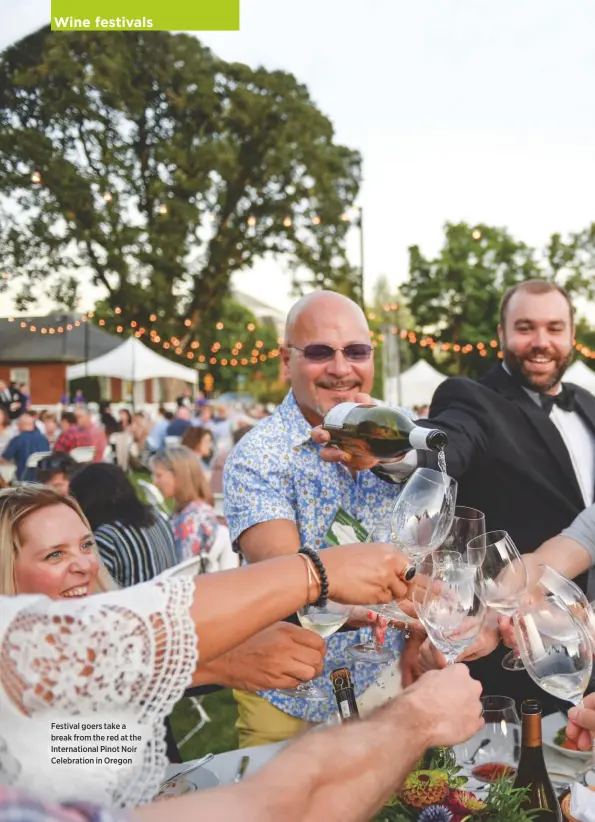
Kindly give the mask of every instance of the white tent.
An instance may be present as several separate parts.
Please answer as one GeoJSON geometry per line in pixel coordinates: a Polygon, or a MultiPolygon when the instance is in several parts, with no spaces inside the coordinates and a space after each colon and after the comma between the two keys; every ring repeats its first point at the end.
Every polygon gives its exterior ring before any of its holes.
{"type": "Polygon", "coordinates": [[[399,405],[411,409],[420,405],[429,404],[436,388],[447,378],[424,360],[418,360],[413,366],[401,374],[400,378],[396,377],[388,377],[385,384],[385,401],[392,405],[399,405]]]}
{"type": "Polygon", "coordinates": [[[567,370],[563,378],[563,382],[570,382],[580,386],[592,393],[595,394],[595,371],[591,369],[582,361],[577,360],[567,370]]]}
{"type": "Polygon", "coordinates": [[[66,376],[69,381],[88,376],[99,376],[115,378],[132,382],[139,382],[161,377],[175,378],[193,384],[198,384],[198,371],[175,363],[159,355],[144,345],[137,338],[131,337],[119,346],[106,354],[85,363],[81,363],[67,367],[66,376]]]}

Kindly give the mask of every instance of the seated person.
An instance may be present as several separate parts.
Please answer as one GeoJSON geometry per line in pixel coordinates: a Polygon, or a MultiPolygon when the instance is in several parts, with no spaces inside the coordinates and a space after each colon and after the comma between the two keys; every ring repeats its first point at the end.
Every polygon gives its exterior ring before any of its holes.
{"type": "Polygon", "coordinates": [[[55,445],[54,450],[69,453],[76,448],[89,446],[93,445],[91,434],[88,429],[79,427],[75,413],[71,412],[62,412],[60,426],[62,432],[58,438],[55,445]]]}
{"type": "Polygon", "coordinates": [[[100,556],[112,576],[120,586],[125,587],[147,581],[178,563],[176,544],[171,524],[165,514],[155,508],[144,504],[139,500],[134,487],[120,467],[103,463],[96,463],[82,468],[71,481],[70,493],[76,499],[90,524],[100,556]]]}
{"type": "Polygon", "coordinates": [[[194,453],[184,446],[172,446],[158,453],[151,460],[154,483],[166,498],[174,500],[174,510],[172,521],[178,552],[179,562],[200,555],[204,558],[203,569],[209,571],[224,570],[237,567],[238,562],[229,542],[227,546],[224,541],[219,539],[220,526],[213,507],[213,496],[207,479],[194,453]]]}
{"type": "Polygon", "coordinates": [[[35,473],[35,478],[36,482],[51,488],[64,497],[69,495],[70,481],[71,477],[79,467],[79,464],[66,453],[58,452],[44,458],[38,463],[35,473]]]}
{"type": "Polygon", "coordinates": [[[192,426],[185,431],[182,437],[181,444],[187,447],[196,454],[196,455],[208,480],[210,476],[210,465],[213,454],[213,436],[210,430],[196,426],[192,426]]]}
{"type": "Polygon", "coordinates": [[[34,453],[51,451],[48,440],[37,428],[35,422],[35,416],[28,411],[24,411],[19,417],[17,423],[19,433],[9,441],[1,457],[0,462],[15,461],[17,468],[17,476],[19,480],[31,482],[35,480],[35,468],[27,468],[27,460],[34,453]]]}

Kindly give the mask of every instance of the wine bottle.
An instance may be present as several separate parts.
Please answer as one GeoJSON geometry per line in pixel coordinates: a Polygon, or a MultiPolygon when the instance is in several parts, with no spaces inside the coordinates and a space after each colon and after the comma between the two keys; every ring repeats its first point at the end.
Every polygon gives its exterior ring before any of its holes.
{"type": "Polygon", "coordinates": [[[322,427],[332,435],[330,443],[353,455],[374,457],[380,460],[390,460],[413,449],[443,451],[447,444],[447,435],[439,430],[420,427],[398,408],[374,405],[345,402],[337,405],[327,412],[322,427]]]}
{"type": "Polygon", "coordinates": [[[526,810],[536,811],[533,819],[537,822],[562,822],[562,816],[560,806],[547,772],[545,764],[542,746],[542,711],[540,703],[536,700],[530,699],[522,702],[522,743],[520,759],[514,786],[516,788],[528,788],[527,794],[522,807],[526,810]]]}
{"type": "Polygon", "coordinates": [[[350,672],[348,668],[340,668],[335,670],[331,674],[331,680],[336,700],[338,705],[341,721],[346,721],[359,718],[359,714],[350,672]]]}

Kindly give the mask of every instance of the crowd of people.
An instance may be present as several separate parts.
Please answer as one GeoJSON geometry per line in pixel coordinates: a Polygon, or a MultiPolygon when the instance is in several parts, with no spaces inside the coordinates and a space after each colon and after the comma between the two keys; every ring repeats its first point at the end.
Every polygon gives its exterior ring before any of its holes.
{"type": "MultiPolygon", "coordinates": [[[[341,401],[369,402],[374,375],[373,348],[365,315],[357,305],[337,293],[320,291],[301,299],[289,313],[281,354],[289,393],[274,413],[256,425],[194,400],[189,390],[151,426],[142,414],[121,414],[117,430],[108,435],[111,411],[103,405],[101,422],[94,421],[83,403],[74,410],[77,433],[99,427],[108,441],[115,434],[131,438],[139,450],[131,455],[151,471],[154,485],[171,507],[166,512],[140,500],[124,464],[103,458],[81,467],[58,442],[80,441],[64,427],[50,456],[40,462],[34,479],[0,491],[0,704],[9,719],[0,726],[0,781],[21,789],[35,787],[37,800],[53,801],[90,818],[82,802],[113,809],[124,806],[140,819],[160,819],[164,813],[154,801],[165,768],[164,721],[187,687],[215,684],[234,689],[241,747],[300,737],[261,771],[238,785],[167,801],[182,819],[201,813],[217,818],[367,820],[398,785],[427,746],[463,742],[482,728],[480,693],[539,699],[547,711],[558,707],[525,673],[507,673],[500,664],[504,646],[515,644],[510,619],[489,620],[474,644],[450,667],[420,629],[405,634],[394,624],[384,639],[395,660],[380,673],[375,665],[359,666],[353,678],[362,721],[306,733],[328,717],[331,669],[348,662],[348,647],[369,640],[379,623],[366,607],[357,609],[343,631],[325,641],[290,617],[303,605],[326,600],[364,606],[396,600],[412,616],[415,588],[427,583],[394,544],[375,542],[332,547],[327,535],[340,508],[369,530],[389,518],[400,492],[417,466],[434,465],[431,452],[413,451],[392,462],[356,457],[328,445],[329,434],[320,427],[325,413],[341,401]],[[41,745],[29,751],[54,712],[73,716],[114,715],[143,729],[142,757],[133,767],[52,770],[41,745]],[[309,704],[282,691],[314,678],[329,700],[309,704]],[[215,513],[213,488],[223,480],[224,518],[215,513]],[[193,577],[171,573],[198,558],[193,577]]],[[[568,294],[549,282],[527,281],[503,296],[499,328],[502,358],[480,381],[447,378],[417,423],[447,432],[446,469],[459,483],[458,503],[485,512],[487,530],[505,529],[516,543],[530,574],[546,563],[586,589],[586,574],[595,561],[595,396],[561,381],[573,353],[574,315],[568,294]]],[[[595,726],[595,693],[570,715],[568,735],[586,750],[595,726]]],[[[37,421],[26,409],[18,416],[20,435],[37,436],[37,421]]]]}

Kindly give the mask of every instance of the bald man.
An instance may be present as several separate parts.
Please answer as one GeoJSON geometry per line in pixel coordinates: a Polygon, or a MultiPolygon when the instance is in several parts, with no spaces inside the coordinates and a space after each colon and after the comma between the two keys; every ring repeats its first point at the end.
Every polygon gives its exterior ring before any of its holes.
{"type": "MultiPolygon", "coordinates": [[[[368,401],[374,378],[373,348],[365,315],[354,302],[335,292],[317,291],[299,300],[289,312],[281,354],[284,372],[292,388],[274,415],[261,422],[236,445],[226,462],[224,474],[225,515],[236,547],[250,563],[297,551],[304,545],[319,551],[327,547],[326,535],[340,508],[370,530],[377,521],[388,519],[401,487],[385,481],[376,473],[321,460],[319,447],[310,437],[311,428],[320,424],[326,412],[341,402],[368,401]]],[[[240,746],[263,744],[289,738],[304,728],[304,720],[321,721],[328,717],[328,705],[334,703],[329,676],[331,669],[350,663],[348,647],[371,639],[369,629],[339,633],[329,638],[326,669],[316,684],[325,690],[329,701],[314,702],[271,691],[258,695],[235,692],[239,710],[240,746]]],[[[400,690],[400,672],[396,664],[387,672],[383,690],[372,688],[380,673],[375,665],[364,665],[355,672],[356,693],[371,705],[379,693],[390,697],[400,690]]],[[[403,641],[398,632],[390,630],[385,643],[398,655],[403,641]]]]}

